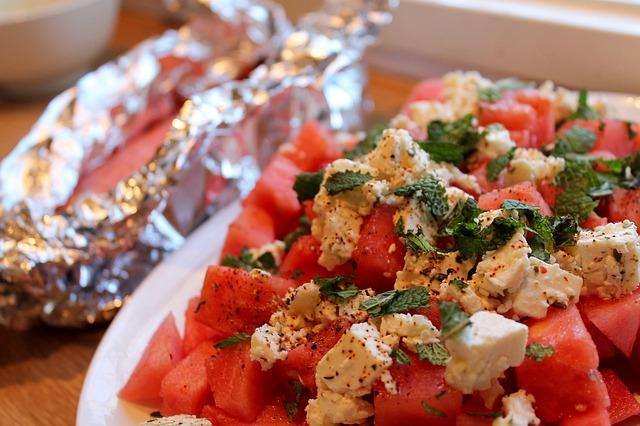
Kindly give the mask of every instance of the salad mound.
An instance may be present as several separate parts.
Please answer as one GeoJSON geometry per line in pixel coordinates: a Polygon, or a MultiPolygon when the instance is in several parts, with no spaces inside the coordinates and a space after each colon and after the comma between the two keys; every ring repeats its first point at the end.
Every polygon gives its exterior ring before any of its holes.
{"type": "Polygon", "coordinates": [[[159,406],[161,416],[195,415],[216,425],[355,424],[398,425],[612,425],[640,415],[637,391],[640,377],[640,237],[640,125],[610,118],[605,102],[591,101],[587,92],[573,93],[547,82],[539,86],[513,79],[491,81],[474,72],[456,72],[418,84],[401,113],[387,125],[355,138],[329,134],[316,123],[307,123],[295,140],[283,146],[269,164],[228,231],[219,265],[209,266],[200,295],[190,300],[182,338],[171,315],[160,325],[119,397],[129,401],[159,406]]]}

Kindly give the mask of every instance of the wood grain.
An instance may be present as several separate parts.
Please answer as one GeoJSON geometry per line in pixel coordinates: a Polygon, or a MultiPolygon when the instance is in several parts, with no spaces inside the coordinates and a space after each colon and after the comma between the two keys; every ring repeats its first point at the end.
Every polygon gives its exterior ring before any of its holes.
{"type": "MultiPolygon", "coordinates": [[[[92,356],[104,332],[104,328],[81,331],[73,330],[56,330],[41,328],[25,333],[0,329],[0,424],[28,426],[33,425],[71,425],[75,423],[75,413],[82,382],[92,356]]],[[[0,101],[0,156],[6,155],[33,124],[50,98],[43,98],[27,101],[0,101]]],[[[414,81],[371,70],[369,75],[370,95],[376,106],[372,120],[389,117],[399,110],[414,81]]],[[[167,26],[155,18],[130,12],[122,12],[110,49],[110,55],[120,53],[153,34],[161,32],[167,26]]]]}

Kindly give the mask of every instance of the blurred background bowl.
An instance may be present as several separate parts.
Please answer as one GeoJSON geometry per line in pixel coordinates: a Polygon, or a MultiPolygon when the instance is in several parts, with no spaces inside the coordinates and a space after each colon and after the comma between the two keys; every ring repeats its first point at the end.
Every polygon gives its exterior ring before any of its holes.
{"type": "Polygon", "coordinates": [[[0,93],[22,96],[56,92],[69,86],[81,75],[90,69],[104,50],[111,36],[116,20],[120,0],[0,0],[0,83],[0,93]]]}

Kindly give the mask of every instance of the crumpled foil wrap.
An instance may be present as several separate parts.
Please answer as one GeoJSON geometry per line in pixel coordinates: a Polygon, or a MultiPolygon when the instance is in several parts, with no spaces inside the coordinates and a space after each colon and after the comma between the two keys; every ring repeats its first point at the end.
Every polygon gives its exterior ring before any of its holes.
{"type": "Polygon", "coordinates": [[[287,141],[305,120],[315,119],[341,130],[355,129],[360,123],[365,75],[360,62],[364,49],[374,41],[380,27],[390,21],[394,0],[328,0],[322,9],[305,16],[295,29],[291,29],[280,9],[267,1],[217,0],[183,1],[180,6],[201,11],[187,26],[142,43],[127,54],[85,76],[76,86],[55,98],[29,134],[0,165],[0,324],[22,330],[39,321],[55,326],[78,327],[110,320],[132,291],[165,254],[178,247],[188,233],[212,213],[252,188],[263,166],[281,143],[287,141]],[[102,164],[162,105],[170,112],[172,103],[187,98],[153,158],[106,193],[81,193],[70,201],[80,177],[102,164]],[[258,61],[263,61],[244,80],[237,80],[258,61]]]}

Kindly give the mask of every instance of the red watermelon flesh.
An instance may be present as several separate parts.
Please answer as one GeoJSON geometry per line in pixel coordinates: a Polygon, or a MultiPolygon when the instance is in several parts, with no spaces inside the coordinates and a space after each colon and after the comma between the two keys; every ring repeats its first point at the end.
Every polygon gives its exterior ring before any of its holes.
{"type": "Polygon", "coordinates": [[[243,248],[256,248],[268,243],[272,242],[276,239],[274,221],[270,215],[263,209],[254,205],[247,205],[231,224],[228,229],[225,241],[221,254],[221,260],[226,256],[238,256],[243,248]]]}
{"type": "Polygon", "coordinates": [[[214,340],[215,335],[215,331],[202,323],[196,320],[196,314],[199,310],[201,306],[199,297],[194,297],[189,300],[187,309],[185,313],[185,329],[183,341],[183,345],[185,354],[189,353],[197,347],[201,342],[214,340]]]}
{"type": "Polygon", "coordinates": [[[536,413],[544,422],[552,422],[587,411],[610,406],[606,388],[598,371],[599,361],[597,350],[585,326],[575,305],[571,305],[565,309],[551,308],[546,318],[529,322],[529,343],[540,343],[553,346],[555,353],[539,362],[528,358],[516,369],[518,387],[530,393],[536,398],[536,413]]]}
{"type": "Polygon", "coordinates": [[[162,399],[161,412],[163,416],[168,416],[180,414],[187,414],[198,415],[205,404],[211,400],[211,395],[206,376],[205,362],[217,352],[210,340],[201,343],[166,375],[162,381],[160,389],[160,395],[162,399]]]}
{"type": "Polygon", "coordinates": [[[628,219],[634,222],[640,228],[640,189],[631,190],[620,188],[615,188],[608,204],[608,211],[607,215],[609,220],[613,222],[619,222],[628,219]]]}
{"type": "Polygon", "coordinates": [[[582,127],[595,133],[598,137],[591,151],[607,151],[618,157],[624,157],[631,154],[635,151],[635,143],[630,139],[627,124],[621,121],[609,119],[602,120],[585,120],[581,119],[566,122],[559,130],[558,134],[563,134],[574,127],[582,127]]]}
{"type": "Polygon", "coordinates": [[[206,361],[206,376],[214,398],[215,406],[223,410],[231,416],[240,420],[248,422],[254,421],[263,410],[273,393],[273,380],[271,371],[262,371],[260,364],[251,360],[249,354],[250,342],[243,342],[222,349],[213,357],[206,361]]]}
{"type": "Polygon", "coordinates": [[[416,101],[444,101],[443,92],[443,84],[442,80],[438,78],[439,79],[430,79],[422,81],[413,88],[405,104],[405,110],[407,105],[416,101]]]}
{"type": "Polygon", "coordinates": [[[214,425],[235,426],[268,426],[297,425],[301,426],[305,424],[304,419],[304,406],[300,407],[297,418],[289,420],[287,413],[282,402],[278,401],[268,404],[265,408],[254,421],[248,422],[242,421],[235,418],[213,405],[209,405],[205,406],[201,413],[200,417],[209,419],[214,425]]]}
{"type": "Polygon", "coordinates": [[[305,123],[292,143],[282,146],[280,153],[291,160],[302,170],[308,172],[313,172],[318,170],[326,164],[335,160],[341,156],[341,150],[339,145],[330,133],[321,127],[319,123],[315,121],[310,121],[305,123]]]}
{"type": "Polygon", "coordinates": [[[595,408],[582,413],[575,414],[564,419],[560,422],[559,426],[609,426],[612,424],[607,409],[603,408],[595,408]]]}
{"type": "Polygon", "coordinates": [[[201,293],[199,302],[201,306],[195,316],[197,320],[210,327],[219,337],[227,337],[240,332],[251,333],[257,327],[267,322],[271,315],[278,307],[282,298],[289,289],[297,285],[294,281],[274,276],[266,277],[253,275],[242,269],[219,266],[210,266],[207,271],[201,293]]]}
{"type": "Polygon", "coordinates": [[[337,275],[348,276],[353,275],[353,268],[350,262],[338,267],[333,271],[329,271],[317,263],[321,253],[320,244],[312,235],[305,235],[298,238],[292,245],[289,251],[284,257],[279,272],[282,277],[292,279],[299,283],[304,283],[308,282],[315,277],[332,277],[337,275]]]}
{"type": "Polygon", "coordinates": [[[455,425],[457,415],[461,412],[462,398],[462,393],[447,385],[444,380],[445,367],[435,366],[427,361],[420,361],[414,354],[409,353],[410,364],[399,365],[395,362],[390,370],[397,386],[398,394],[388,393],[380,382],[375,385],[374,394],[375,422],[376,426],[388,426],[404,424],[409,425],[455,425]],[[442,412],[445,416],[432,414],[423,407],[424,403],[433,408],[442,412]]]}
{"type": "Polygon", "coordinates": [[[149,341],[145,350],[134,370],[124,387],[119,391],[119,397],[128,401],[142,404],[155,405],[160,401],[160,387],[162,379],[179,363],[183,356],[182,340],[178,331],[173,314],[169,314],[159,326],[149,341]]]}
{"type": "Polygon", "coordinates": [[[397,271],[402,270],[404,263],[405,247],[395,233],[394,229],[393,216],[396,210],[393,206],[381,205],[374,209],[370,215],[364,219],[356,249],[351,256],[356,263],[355,280],[356,285],[361,288],[373,288],[377,293],[393,289],[397,271]]]}
{"type": "Polygon", "coordinates": [[[603,369],[601,373],[610,397],[611,405],[608,410],[610,419],[613,424],[620,422],[634,416],[640,415],[640,405],[631,392],[614,371],[609,369],[603,369]]]}
{"type": "Polygon", "coordinates": [[[640,326],[640,290],[637,290],[632,293],[621,298],[605,300],[595,296],[581,298],[579,305],[580,309],[594,326],[598,328],[619,350],[628,357],[630,357],[640,326]]]}
{"type": "Polygon", "coordinates": [[[540,211],[543,215],[552,215],[551,209],[542,196],[537,190],[533,183],[529,182],[523,182],[521,183],[480,195],[478,202],[478,206],[484,210],[499,209],[505,200],[511,199],[539,207],[540,211]]]}

